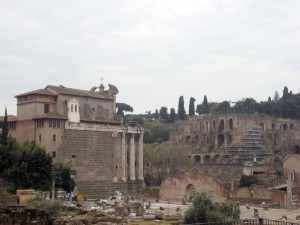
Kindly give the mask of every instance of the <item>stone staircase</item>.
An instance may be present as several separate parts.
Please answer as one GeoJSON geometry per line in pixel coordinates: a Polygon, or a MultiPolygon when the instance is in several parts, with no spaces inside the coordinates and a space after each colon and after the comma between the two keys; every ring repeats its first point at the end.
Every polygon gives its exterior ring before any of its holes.
{"type": "Polygon", "coordinates": [[[17,204],[17,199],[16,195],[9,194],[7,191],[8,186],[9,187],[7,183],[4,179],[3,176],[0,175],[0,206],[16,206],[17,204]]]}

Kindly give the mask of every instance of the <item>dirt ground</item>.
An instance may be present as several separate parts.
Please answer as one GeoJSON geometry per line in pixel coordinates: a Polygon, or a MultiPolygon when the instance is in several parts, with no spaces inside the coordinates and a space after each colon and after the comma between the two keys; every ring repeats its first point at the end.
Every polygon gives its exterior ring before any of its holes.
{"type": "Polygon", "coordinates": [[[241,219],[244,218],[252,218],[254,215],[254,208],[258,209],[259,217],[261,217],[265,219],[276,220],[281,220],[282,216],[286,216],[288,221],[300,223],[300,220],[296,220],[296,216],[299,215],[300,215],[300,210],[293,210],[279,209],[275,209],[271,208],[267,210],[265,210],[261,207],[256,207],[250,206],[250,209],[247,209],[246,206],[240,206],[241,214],[241,219]]]}
{"type": "MultiPolygon", "coordinates": [[[[276,220],[282,220],[282,216],[286,216],[288,221],[300,223],[300,220],[296,220],[296,216],[300,214],[300,209],[296,210],[277,209],[269,208],[268,210],[264,210],[261,206],[250,206],[250,209],[247,209],[246,206],[240,206],[241,213],[240,217],[241,219],[245,218],[249,218],[250,219],[254,217],[254,208],[258,209],[259,218],[260,217],[261,217],[265,219],[276,220]]],[[[188,209],[189,205],[181,205],[180,203],[172,202],[168,204],[167,202],[163,202],[159,203],[152,203],[151,207],[154,209],[159,208],[160,206],[164,208],[164,213],[175,214],[176,212],[176,208],[179,208],[182,215],[184,215],[184,212],[188,209]]]]}

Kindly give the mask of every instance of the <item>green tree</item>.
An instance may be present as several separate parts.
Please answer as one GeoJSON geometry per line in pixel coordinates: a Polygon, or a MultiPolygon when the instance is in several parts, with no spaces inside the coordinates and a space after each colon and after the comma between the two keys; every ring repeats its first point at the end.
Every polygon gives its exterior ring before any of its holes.
{"type": "Polygon", "coordinates": [[[66,165],[62,163],[55,163],[53,167],[53,172],[55,176],[55,187],[58,188],[62,188],[64,191],[69,192],[73,191],[76,185],[76,184],[75,180],[71,177],[71,172],[70,174],[71,169],[70,165],[66,165]]]}
{"type": "Polygon", "coordinates": [[[20,146],[17,142],[16,139],[10,136],[7,139],[7,145],[5,146],[0,144],[0,172],[5,174],[10,167],[17,161],[20,159],[21,155],[20,146]]]}
{"type": "Polygon", "coordinates": [[[116,103],[117,113],[118,116],[124,117],[124,111],[131,112],[133,112],[133,108],[129,105],[124,103],[116,103]]]}
{"type": "Polygon", "coordinates": [[[237,101],[234,107],[240,110],[253,111],[257,111],[259,107],[259,105],[256,101],[255,99],[251,98],[246,98],[244,99],[243,99],[239,101],[237,101]]]}
{"type": "Polygon", "coordinates": [[[144,143],[153,143],[158,142],[156,143],[161,143],[165,141],[169,140],[170,134],[170,128],[167,127],[162,124],[156,123],[150,123],[152,124],[148,127],[145,127],[144,130],[144,143]]]}
{"type": "Polygon", "coordinates": [[[5,154],[6,160],[4,161],[4,165],[2,165],[2,169],[5,173],[6,178],[13,184],[13,191],[22,188],[33,188],[37,190],[43,190],[41,191],[51,190],[52,174],[52,159],[50,155],[46,153],[45,149],[40,147],[41,146],[36,146],[34,142],[27,142],[22,145],[18,145],[15,139],[9,136],[7,146],[5,150],[5,154]]]}
{"type": "Polygon", "coordinates": [[[155,118],[154,116],[155,120],[156,120],[160,119],[159,118],[158,108],[157,110],[156,108],[155,113],[155,118]]]}
{"type": "Polygon", "coordinates": [[[0,144],[4,145],[5,147],[7,144],[7,137],[9,132],[8,123],[7,112],[7,108],[5,108],[5,113],[4,120],[2,126],[2,135],[0,132],[0,144]]]}
{"type": "Polygon", "coordinates": [[[194,104],[196,100],[194,100],[196,99],[192,97],[190,98],[189,107],[189,116],[194,116],[195,114],[195,104],[194,104]]]}
{"type": "Polygon", "coordinates": [[[283,94],[281,99],[283,100],[287,100],[290,96],[287,86],[285,86],[283,90],[283,94]]]}
{"type": "Polygon", "coordinates": [[[193,201],[193,203],[187,211],[186,211],[184,219],[184,223],[188,224],[197,223],[201,223],[216,222],[232,220],[238,220],[240,216],[240,212],[239,208],[237,204],[228,202],[222,203],[220,203],[214,202],[212,196],[208,194],[204,193],[197,193],[193,201]]]}
{"type": "Polygon", "coordinates": [[[160,112],[159,110],[160,118],[166,122],[166,123],[169,122],[168,111],[167,107],[163,107],[165,106],[161,107],[160,112]]]}
{"type": "Polygon", "coordinates": [[[184,106],[184,100],[183,96],[180,96],[179,100],[178,109],[178,117],[180,120],[184,120],[185,118],[186,112],[184,106]]]}
{"type": "Polygon", "coordinates": [[[242,187],[248,187],[254,184],[259,184],[259,180],[257,176],[251,175],[246,175],[242,174],[240,179],[240,183],[239,186],[242,187]]]}
{"type": "Polygon", "coordinates": [[[196,112],[200,115],[202,114],[206,114],[210,112],[210,108],[206,95],[204,95],[204,98],[202,104],[197,105],[196,110],[196,112]]]}
{"type": "Polygon", "coordinates": [[[204,95],[204,99],[202,104],[203,106],[203,113],[206,114],[210,112],[209,104],[208,103],[207,97],[208,96],[204,95]]]}
{"type": "Polygon", "coordinates": [[[176,117],[175,113],[175,109],[173,108],[171,108],[170,111],[170,115],[169,122],[172,123],[175,121],[175,117],[176,117]]]}

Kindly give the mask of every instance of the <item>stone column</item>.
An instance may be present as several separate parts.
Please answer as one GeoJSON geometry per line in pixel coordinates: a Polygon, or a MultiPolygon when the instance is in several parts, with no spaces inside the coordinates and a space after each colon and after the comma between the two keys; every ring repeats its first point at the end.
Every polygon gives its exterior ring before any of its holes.
{"type": "Polygon", "coordinates": [[[135,153],[134,138],[134,133],[132,133],[130,139],[130,180],[135,180],[135,153]]]}
{"type": "Polygon", "coordinates": [[[138,158],[139,156],[138,163],[138,178],[139,180],[143,180],[144,179],[143,170],[143,133],[140,133],[139,140],[139,147],[138,158]]]}
{"type": "Polygon", "coordinates": [[[126,132],[123,132],[122,135],[122,144],[121,148],[122,152],[122,170],[123,168],[122,175],[122,179],[125,183],[127,180],[127,154],[126,137],[126,132]]]}

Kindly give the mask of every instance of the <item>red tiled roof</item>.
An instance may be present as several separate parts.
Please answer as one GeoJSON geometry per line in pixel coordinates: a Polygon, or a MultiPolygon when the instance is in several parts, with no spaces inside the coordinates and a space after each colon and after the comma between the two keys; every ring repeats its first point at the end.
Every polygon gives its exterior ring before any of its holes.
{"type": "Polygon", "coordinates": [[[65,87],[60,85],[60,86],[49,85],[45,88],[48,90],[53,92],[54,93],[68,95],[78,96],[95,98],[104,99],[113,100],[113,97],[94,91],[83,90],[70,88],[65,87]]]}
{"type": "Polygon", "coordinates": [[[30,92],[28,92],[14,96],[17,98],[22,96],[31,95],[45,95],[56,96],[58,95],[48,90],[44,89],[38,89],[30,92]]]}
{"type": "Polygon", "coordinates": [[[44,114],[37,116],[33,118],[34,120],[39,119],[60,119],[65,120],[69,119],[67,117],[57,113],[47,113],[45,114],[44,114]]]}

